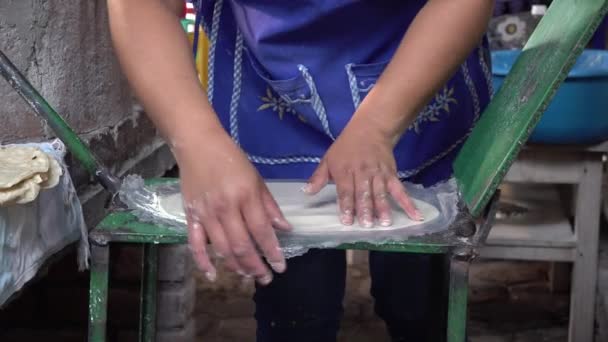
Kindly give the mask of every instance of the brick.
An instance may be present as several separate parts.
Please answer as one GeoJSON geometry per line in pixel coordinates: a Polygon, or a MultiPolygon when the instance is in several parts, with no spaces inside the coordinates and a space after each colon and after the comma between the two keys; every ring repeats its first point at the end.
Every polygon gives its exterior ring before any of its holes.
{"type": "Polygon", "coordinates": [[[187,245],[165,245],[160,246],[159,255],[159,280],[169,282],[182,282],[186,280],[186,278],[192,278],[193,262],[190,252],[187,245]]]}
{"type": "Polygon", "coordinates": [[[178,328],[170,329],[158,329],[157,332],[156,342],[191,342],[195,341],[196,333],[196,321],[192,318],[183,326],[178,328]]]}
{"type": "Polygon", "coordinates": [[[160,328],[173,328],[183,326],[188,320],[192,318],[194,310],[196,295],[196,280],[192,277],[185,282],[181,283],[159,283],[158,296],[157,319],[157,326],[160,328]]]}

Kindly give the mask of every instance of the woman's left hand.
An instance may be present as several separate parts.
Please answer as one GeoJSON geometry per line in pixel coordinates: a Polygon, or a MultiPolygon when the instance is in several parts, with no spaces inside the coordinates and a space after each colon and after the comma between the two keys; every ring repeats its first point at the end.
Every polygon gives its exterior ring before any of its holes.
{"type": "Polygon", "coordinates": [[[396,163],[393,152],[395,139],[383,133],[381,129],[375,129],[373,123],[355,115],[351,121],[329,149],[318,167],[303,190],[308,194],[316,194],[331,180],[336,184],[340,211],[340,220],[344,225],[353,225],[355,214],[360,225],[364,227],[373,227],[376,218],[381,226],[390,226],[392,222],[390,195],[411,219],[419,221],[424,219],[410,199],[397,175],[396,163]]]}

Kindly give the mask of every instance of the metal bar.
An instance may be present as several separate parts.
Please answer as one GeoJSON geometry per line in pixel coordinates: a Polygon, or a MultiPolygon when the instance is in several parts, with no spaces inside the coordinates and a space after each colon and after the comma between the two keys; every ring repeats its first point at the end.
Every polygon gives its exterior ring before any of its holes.
{"type": "Polygon", "coordinates": [[[109,258],[109,245],[101,245],[91,244],[91,265],[90,278],[89,301],[89,327],[88,338],[89,342],[102,342],[106,341],[106,326],[107,316],[108,294],[109,258]]]}
{"type": "Polygon", "coordinates": [[[143,248],[143,266],[141,284],[142,290],[140,304],[140,317],[139,338],[140,342],[154,342],[156,334],[157,285],[158,271],[158,245],[154,244],[145,244],[143,248]]]}
{"type": "Polygon", "coordinates": [[[472,251],[468,249],[464,250],[458,250],[450,257],[449,274],[449,287],[448,310],[447,335],[447,342],[465,342],[466,336],[467,310],[468,288],[468,275],[470,262],[472,258],[472,251]]]}
{"type": "Polygon", "coordinates": [[[58,138],[62,140],[73,155],[85,168],[90,174],[95,176],[102,186],[113,193],[117,193],[120,185],[119,179],[114,176],[98,161],[90,150],[65,121],[49,104],[32,85],[20,72],[2,51],[0,51],[0,73],[7,81],[21,96],[32,108],[38,116],[45,120],[49,127],[54,131],[58,138]]]}
{"type": "Polygon", "coordinates": [[[498,207],[500,196],[500,190],[497,190],[494,194],[487,207],[486,205],[483,221],[480,225],[480,227],[473,238],[473,246],[479,247],[485,244],[488,236],[493,225],[498,207]]]}

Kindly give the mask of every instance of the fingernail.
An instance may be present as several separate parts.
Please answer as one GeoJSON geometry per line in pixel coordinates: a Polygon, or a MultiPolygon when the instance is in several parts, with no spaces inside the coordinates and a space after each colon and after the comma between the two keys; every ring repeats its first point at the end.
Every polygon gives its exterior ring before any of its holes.
{"type": "Polygon", "coordinates": [[[384,227],[388,227],[392,225],[392,223],[390,219],[383,218],[385,219],[380,219],[380,225],[384,227]]]}
{"type": "Polygon", "coordinates": [[[217,274],[216,271],[209,271],[205,273],[205,277],[211,282],[215,282],[217,278],[217,274]]]}
{"type": "Polygon", "coordinates": [[[269,262],[270,265],[275,272],[279,273],[283,273],[286,269],[286,265],[285,261],[279,261],[277,262],[269,262]]]}
{"type": "Polygon", "coordinates": [[[352,225],[353,223],[353,216],[349,214],[342,214],[340,218],[340,220],[343,225],[352,225]]]}
{"type": "Polygon", "coordinates": [[[365,228],[369,228],[373,227],[373,222],[370,217],[364,217],[362,220],[362,226],[365,228]]]}
{"type": "Polygon", "coordinates": [[[258,277],[258,282],[262,285],[268,285],[272,280],[272,274],[267,274],[263,276],[259,278],[258,277]]]}
{"type": "Polygon", "coordinates": [[[193,231],[194,230],[202,230],[202,225],[200,223],[196,222],[192,224],[193,231]]]}
{"type": "Polygon", "coordinates": [[[277,217],[272,220],[275,224],[276,224],[282,227],[289,228],[287,229],[291,229],[293,228],[291,224],[286,220],[282,218],[278,217],[277,217]]]}
{"type": "Polygon", "coordinates": [[[311,185],[312,184],[308,183],[303,186],[302,187],[300,190],[305,193],[310,193],[311,189],[311,185]]]}

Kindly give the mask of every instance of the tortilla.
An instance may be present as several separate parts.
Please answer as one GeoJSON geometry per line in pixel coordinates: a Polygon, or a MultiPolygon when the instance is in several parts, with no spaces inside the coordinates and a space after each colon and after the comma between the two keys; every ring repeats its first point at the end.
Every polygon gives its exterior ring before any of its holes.
{"type": "MultiPolygon", "coordinates": [[[[293,233],[323,233],[357,231],[373,231],[401,229],[421,224],[421,222],[410,219],[403,210],[393,203],[392,220],[392,225],[387,228],[378,224],[370,228],[363,227],[356,224],[349,226],[343,225],[339,220],[336,190],[335,185],[328,185],[318,194],[314,196],[305,195],[299,190],[303,184],[292,182],[279,182],[275,183],[269,182],[268,186],[284,215],[294,228],[293,233]]],[[[160,208],[165,216],[167,215],[185,223],[185,217],[181,193],[159,197],[160,208]]],[[[438,209],[426,202],[412,198],[412,200],[425,219],[425,223],[433,220],[439,216],[438,209]]]]}
{"type": "Polygon", "coordinates": [[[7,189],[11,188],[25,180],[30,178],[37,174],[45,174],[48,172],[50,165],[49,157],[39,149],[34,147],[16,146],[8,146],[6,147],[0,147],[0,189],[7,189]]]}

